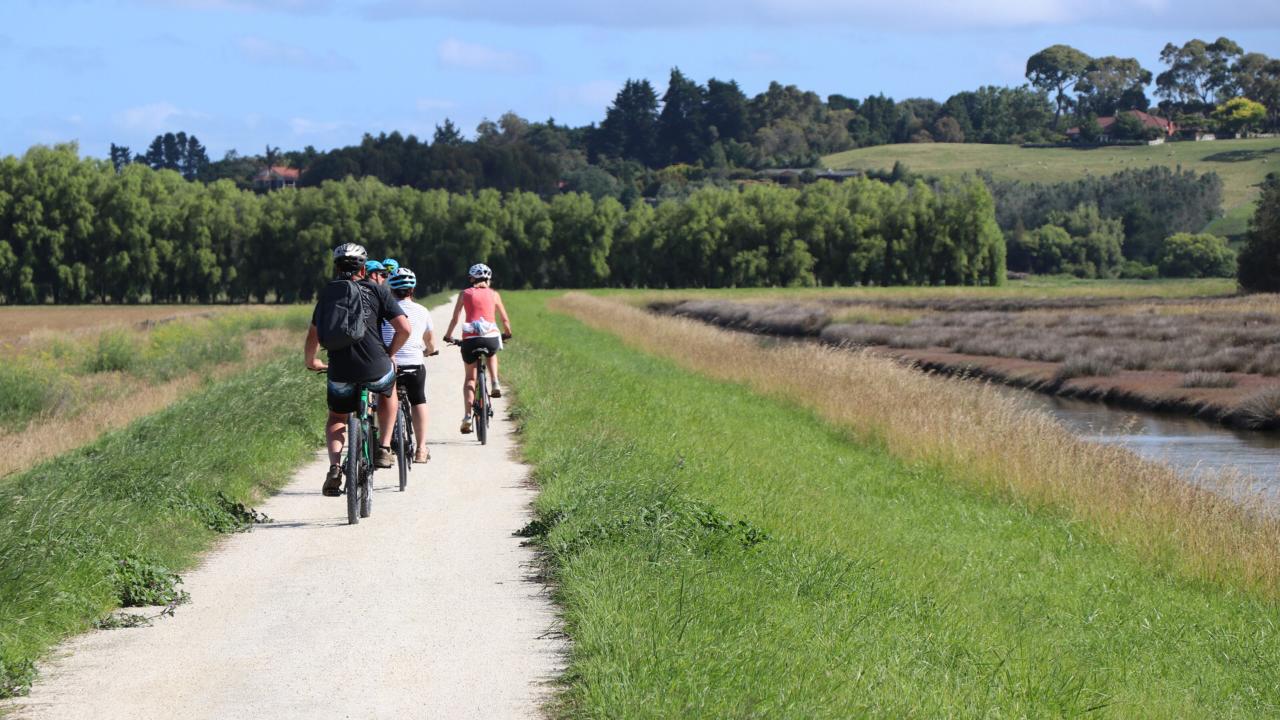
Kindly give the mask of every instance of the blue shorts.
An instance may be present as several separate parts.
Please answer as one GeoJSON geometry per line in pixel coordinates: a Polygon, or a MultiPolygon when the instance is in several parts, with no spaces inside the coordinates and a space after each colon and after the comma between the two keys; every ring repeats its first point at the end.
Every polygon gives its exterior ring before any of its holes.
{"type": "MultiPolygon", "coordinates": [[[[356,392],[359,383],[338,382],[330,379],[327,384],[327,404],[331,411],[338,414],[346,414],[354,412],[358,409],[359,398],[356,392]]],[[[396,376],[394,370],[390,370],[386,375],[375,381],[364,383],[372,392],[388,396],[395,382],[396,376]]]]}

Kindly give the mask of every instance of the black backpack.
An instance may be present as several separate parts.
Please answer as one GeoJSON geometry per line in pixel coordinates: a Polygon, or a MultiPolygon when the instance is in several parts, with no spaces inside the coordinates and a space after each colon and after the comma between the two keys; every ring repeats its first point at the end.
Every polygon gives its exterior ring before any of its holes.
{"type": "Polygon", "coordinates": [[[316,321],[317,333],[321,345],[328,351],[340,350],[351,346],[360,341],[367,330],[366,315],[365,292],[357,282],[349,280],[335,280],[328,283],[320,293],[316,321]]]}

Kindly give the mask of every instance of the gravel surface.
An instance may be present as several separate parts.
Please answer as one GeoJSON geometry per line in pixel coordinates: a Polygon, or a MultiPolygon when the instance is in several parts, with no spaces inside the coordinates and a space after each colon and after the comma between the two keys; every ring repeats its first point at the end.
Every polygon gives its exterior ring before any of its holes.
{"type": "MultiPolygon", "coordinates": [[[[150,627],[91,632],[60,646],[29,696],[10,708],[19,718],[535,718],[561,668],[565,649],[545,587],[532,578],[534,555],[513,533],[527,523],[533,491],[528,482],[529,469],[516,461],[504,399],[494,401],[496,416],[488,447],[458,433],[462,364],[457,349],[448,346],[428,362],[428,396],[433,420],[428,436],[433,460],[414,467],[406,493],[397,492],[395,468],[376,473],[373,515],[356,526],[346,526],[344,498],[323,498],[319,491],[327,464],[322,454],[301,469],[290,484],[261,507],[275,522],[223,541],[198,568],[183,575],[192,601],[150,627]]],[[[448,305],[433,312],[438,334],[447,324],[448,305]]]]}

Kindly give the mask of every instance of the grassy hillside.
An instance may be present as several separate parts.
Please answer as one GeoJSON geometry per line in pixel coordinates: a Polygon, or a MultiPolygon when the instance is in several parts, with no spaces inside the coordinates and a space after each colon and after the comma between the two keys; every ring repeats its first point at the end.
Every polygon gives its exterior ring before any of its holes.
{"type": "Polygon", "coordinates": [[[1007,145],[929,143],[888,145],[851,150],[822,158],[824,166],[836,169],[889,169],[899,160],[912,171],[925,174],[957,175],[986,169],[999,178],[1038,182],[1062,182],[1090,175],[1106,175],[1130,168],[1140,168],[1155,165],[1180,166],[1200,172],[1215,172],[1224,180],[1224,210],[1229,211],[1252,203],[1257,197],[1257,185],[1269,171],[1280,171],[1280,139],[1249,139],[1205,142],[1181,142],[1155,146],[1082,149],[1061,148],[1033,149],[1007,145]]]}

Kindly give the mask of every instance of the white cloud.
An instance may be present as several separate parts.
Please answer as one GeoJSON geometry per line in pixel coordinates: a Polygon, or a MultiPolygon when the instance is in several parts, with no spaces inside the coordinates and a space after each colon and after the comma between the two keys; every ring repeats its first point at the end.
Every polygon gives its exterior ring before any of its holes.
{"type": "Polygon", "coordinates": [[[352,61],[330,50],[316,51],[307,48],[275,41],[256,36],[242,37],[238,44],[239,52],[250,62],[270,66],[282,66],[327,72],[349,70],[354,68],[352,61]]]}
{"type": "Polygon", "coordinates": [[[1255,29],[1280,26],[1280,4],[1270,0],[1246,0],[1209,6],[1197,0],[915,0],[705,0],[696,3],[685,0],[651,0],[647,3],[603,2],[596,0],[550,0],[538,4],[521,0],[492,0],[482,3],[460,3],[453,0],[373,0],[362,9],[366,18],[392,20],[415,16],[491,22],[510,25],[541,25],[631,28],[726,26],[778,27],[795,25],[875,29],[936,30],[1041,26],[1100,23],[1147,27],[1154,24],[1198,28],[1206,23],[1242,25],[1255,29]]]}
{"type": "Polygon", "coordinates": [[[484,45],[471,43],[448,37],[437,46],[437,57],[441,65],[451,68],[478,71],[512,73],[527,71],[532,68],[533,62],[531,58],[516,52],[499,49],[484,45]]]}
{"type": "Polygon", "coordinates": [[[123,129],[129,131],[152,133],[175,129],[176,123],[206,119],[207,115],[195,111],[182,109],[167,101],[162,101],[127,109],[117,114],[116,124],[123,129]]]}

